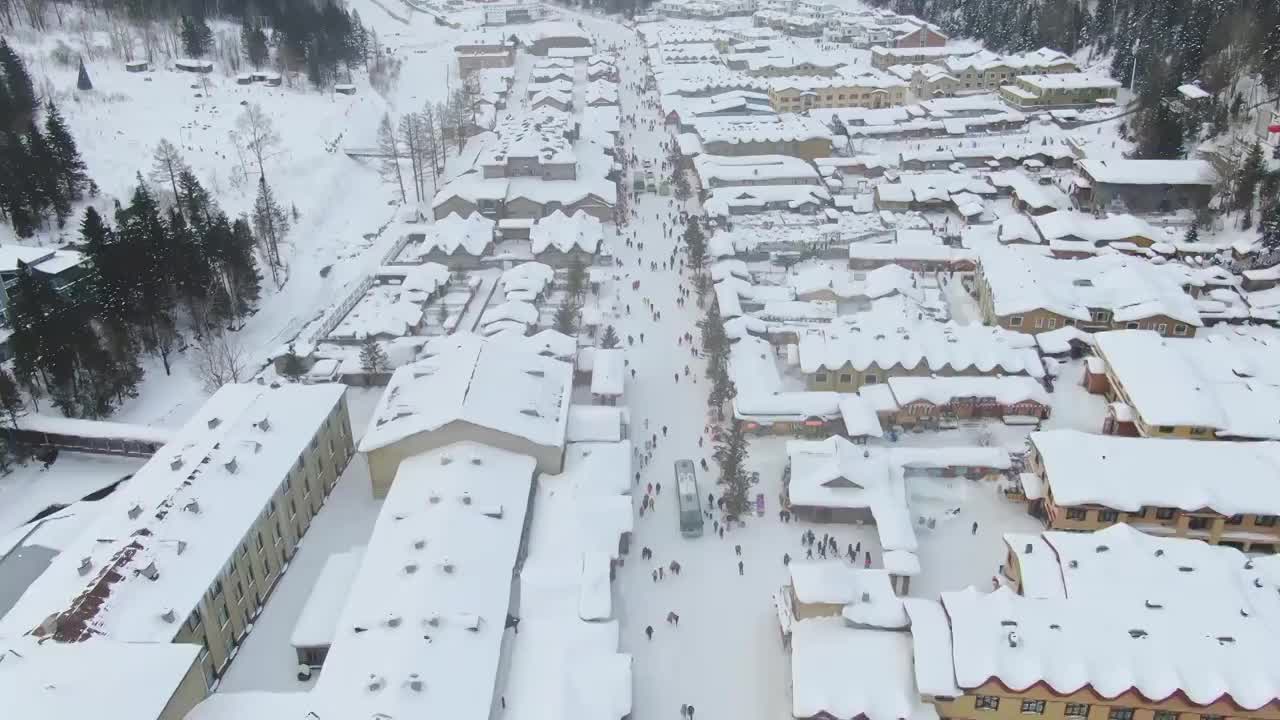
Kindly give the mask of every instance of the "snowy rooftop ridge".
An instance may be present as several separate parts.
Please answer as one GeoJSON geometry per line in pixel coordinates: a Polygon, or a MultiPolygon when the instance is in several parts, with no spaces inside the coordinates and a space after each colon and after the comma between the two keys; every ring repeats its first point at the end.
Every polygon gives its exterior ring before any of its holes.
{"type": "Polygon", "coordinates": [[[1228,516],[1239,514],[1280,515],[1280,442],[1247,443],[1177,439],[1138,438],[1090,434],[1066,429],[1032,432],[1029,440],[1039,454],[1056,504],[1066,507],[1094,504],[1130,513],[1145,507],[1172,507],[1191,512],[1209,510],[1228,516]]]}
{"type": "Polygon", "coordinates": [[[942,602],[950,619],[956,677],[961,688],[973,689],[995,679],[1016,692],[1044,682],[1054,693],[1067,694],[1088,688],[1108,699],[1132,690],[1157,703],[1180,692],[1190,702],[1203,707],[1224,700],[1254,710],[1280,699],[1280,669],[1266,659],[1280,636],[1258,618],[1238,613],[1213,617],[1165,608],[1156,601],[1126,604],[1030,598],[1017,595],[1006,587],[988,594],[969,588],[960,592],[942,592],[942,602]]]}
{"type": "Polygon", "coordinates": [[[0,623],[0,635],[38,634],[66,642],[80,642],[96,635],[127,642],[171,642],[255,522],[328,415],[343,398],[344,385],[289,385],[228,384],[219,389],[173,439],[152,457],[123,488],[102,501],[103,510],[28,589],[0,623]],[[178,622],[167,621],[164,616],[171,612],[178,622]]]}
{"type": "Polygon", "coordinates": [[[603,238],[603,226],[598,218],[581,211],[568,215],[557,209],[549,215],[536,221],[530,230],[531,251],[536,255],[540,254],[553,247],[564,254],[575,250],[595,254],[603,238]]]}
{"type": "Polygon", "coordinates": [[[365,452],[381,448],[418,433],[437,430],[450,423],[460,421],[516,435],[543,446],[563,447],[572,379],[572,367],[567,363],[530,352],[513,352],[510,344],[497,344],[472,335],[456,336],[452,344],[437,346],[439,353],[397,369],[380,399],[359,449],[365,452]]]}
{"type": "Polygon", "coordinates": [[[875,366],[885,369],[898,365],[910,369],[923,364],[932,371],[977,369],[982,372],[999,372],[1043,377],[1044,371],[1032,336],[991,327],[945,324],[923,320],[909,327],[871,321],[852,320],[846,323],[835,322],[822,329],[812,329],[801,335],[799,345],[800,365],[803,372],[810,373],[838,369],[848,365],[859,371],[875,366]]]}

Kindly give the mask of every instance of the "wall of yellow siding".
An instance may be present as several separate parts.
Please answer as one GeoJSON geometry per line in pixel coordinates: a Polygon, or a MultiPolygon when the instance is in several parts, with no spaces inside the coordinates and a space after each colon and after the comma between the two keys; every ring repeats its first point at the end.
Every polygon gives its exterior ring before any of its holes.
{"type": "Polygon", "coordinates": [[[1148,700],[1132,690],[1112,699],[1106,699],[1087,689],[1060,696],[1039,684],[1018,693],[993,680],[951,701],[936,700],[935,704],[941,717],[945,719],[988,720],[1108,720],[1112,708],[1132,709],[1134,720],[1153,720],[1155,711],[1180,713],[1178,720],[1200,720],[1202,715],[1219,715],[1225,720],[1238,719],[1274,720],[1280,716],[1280,708],[1271,705],[1252,711],[1246,711],[1228,702],[1220,701],[1207,706],[1193,705],[1178,694],[1159,702],[1148,700]],[[996,710],[976,709],[977,696],[992,696],[1000,699],[996,710]],[[1044,700],[1044,713],[1022,712],[1022,700],[1044,700]],[[1087,716],[1066,716],[1067,704],[1088,705],[1087,716]]]}

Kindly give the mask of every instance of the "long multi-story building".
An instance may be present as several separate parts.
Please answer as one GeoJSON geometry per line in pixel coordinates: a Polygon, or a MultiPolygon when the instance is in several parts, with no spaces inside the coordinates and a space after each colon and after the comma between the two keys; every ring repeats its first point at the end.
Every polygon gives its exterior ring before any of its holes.
{"type": "Polygon", "coordinates": [[[780,113],[801,113],[812,109],[857,107],[872,108],[881,108],[904,104],[908,83],[893,76],[875,71],[854,75],[823,77],[792,77],[774,78],[769,81],[769,97],[773,108],[780,113]]]}
{"type": "Polygon", "coordinates": [[[343,385],[247,384],[225,385],[209,399],[196,415],[121,488],[104,501],[98,517],[37,578],[0,622],[0,637],[27,637],[68,646],[64,655],[75,658],[75,644],[88,644],[92,653],[102,642],[125,643],[137,648],[170,643],[192,645],[198,684],[177,678],[198,702],[226,670],[316,514],[352,455],[352,436],[343,385]]]}

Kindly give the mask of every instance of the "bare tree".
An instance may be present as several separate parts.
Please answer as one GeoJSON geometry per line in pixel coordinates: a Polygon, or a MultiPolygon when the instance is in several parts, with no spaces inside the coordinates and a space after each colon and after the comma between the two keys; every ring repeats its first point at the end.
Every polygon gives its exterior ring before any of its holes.
{"type": "Polygon", "coordinates": [[[226,332],[219,331],[206,334],[205,341],[196,348],[197,373],[206,391],[211,393],[228,383],[241,382],[247,374],[247,363],[243,349],[235,338],[226,332]]]}
{"type": "Polygon", "coordinates": [[[280,138],[273,126],[270,116],[257,103],[249,103],[237,120],[237,129],[239,137],[245,148],[254,158],[259,168],[260,176],[265,178],[264,160],[272,155],[280,143],[280,138]]]}
{"type": "Polygon", "coordinates": [[[423,147],[422,126],[421,119],[416,113],[407,113],[400,118],[399,127],[400,136],[405,147],[406,153],[411,163],[411,169],[416,201],[421,203],[423,199],[423,147]]]}
{"type": "Polygon", "coordinates": [[[424,153],[431,172],[432,194],[436,193],[437,185],[437,177],[443,169],[443,163],[438,159],[439,149],[442,144],[439,135],[435,108],[428,102],[424,106],[420,114],[423,134],[424,153]]]}
{"type": "Polygon", "coordinates": [[[398,184],[403,203],[407,201],[400,164],[400,155],[399,142],[395,126],[388,115],[384,114],[379,126],[377,138],[379,153],[381,157],[381,175],[384,182],[394,182],[398,184]]]}
{"type": "Polygon", "coordinates": [[[177,184],[177,177],[184,170],[189,169],[177,148],[168,139],[162,138],[159,142],[154,153],[153,165],[148,175],[149,179],[156,185],[168,185],[172,191],[175,203],[179,195],[177,184]]]}

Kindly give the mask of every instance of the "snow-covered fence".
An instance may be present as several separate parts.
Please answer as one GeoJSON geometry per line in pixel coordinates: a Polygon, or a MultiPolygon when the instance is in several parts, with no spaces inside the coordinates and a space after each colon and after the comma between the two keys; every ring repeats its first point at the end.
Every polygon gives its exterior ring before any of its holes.
{"type": "Polygon", "coordinates": [[[330,314],[311,337],[309,341],[312,345],[316,345],[326,340],[330,334],[364,296],[367,291],[375,284],[375,277],[371,275],[364,278],[330,314]]]}

